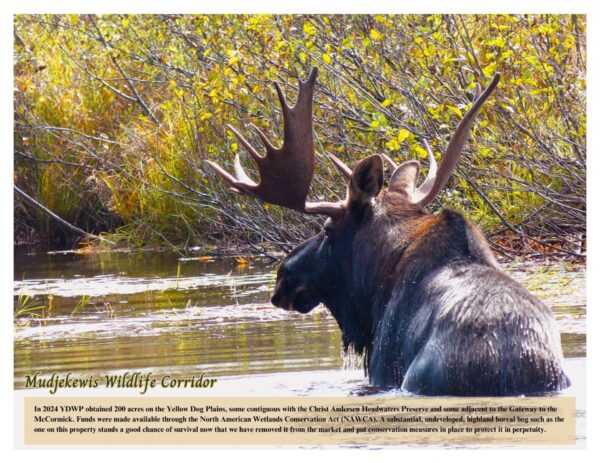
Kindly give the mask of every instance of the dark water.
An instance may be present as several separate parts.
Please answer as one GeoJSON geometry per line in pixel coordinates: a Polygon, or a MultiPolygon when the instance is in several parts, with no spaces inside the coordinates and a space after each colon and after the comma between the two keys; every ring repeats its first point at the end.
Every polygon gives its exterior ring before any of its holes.
{"type": "MultiPolygon", "coordinates": [[[[16,388],[23,388],[24,375],[36,372],[46,375],[54,373],[104,374],[125,371],[151,371],[157,374],[190,375],[202,372],[221,378],[220,383],[233,389],[243,383],[242,393],[252,393],[251,388],[266,395],[273,393],[293,395],[324,394],[364,394],[372,392],[363,376],[358,359],[342,355],[340,330],[325,308],[319,307],[308,315],[291,313],[271,307],[269,300],[274,281],[275,264],[257,259],[241,264],[232,258],[215,261],[203,261],[197,258],[181,259],[172,253],[29,254],[22,249],[15,252],[15,307],[20,313],[15,317],[14,382],[16,388]]],[[[586,349],[585,269],[564,264],[537,266],[519,264],[505,269],[552,307],[561,328],[563,347],[573,381],[583,383],[586,349]]]]}

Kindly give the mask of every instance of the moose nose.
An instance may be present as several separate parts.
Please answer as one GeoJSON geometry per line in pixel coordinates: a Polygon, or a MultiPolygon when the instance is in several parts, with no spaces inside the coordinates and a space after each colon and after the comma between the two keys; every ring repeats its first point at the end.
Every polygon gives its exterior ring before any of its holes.
{"type": "Polygon", "coordinates": [[[290,302],[284,291],[277,286],[276,287],[271,298],[271,302],[273,306],[286,310],[290,310],[290,302]]]}
{"type": "Polygon", "coordinates": [[[271,304],[277,307],[278,307],[281,301],[281,295],[278,293],[274,293],[271,298],[271,304]]]}

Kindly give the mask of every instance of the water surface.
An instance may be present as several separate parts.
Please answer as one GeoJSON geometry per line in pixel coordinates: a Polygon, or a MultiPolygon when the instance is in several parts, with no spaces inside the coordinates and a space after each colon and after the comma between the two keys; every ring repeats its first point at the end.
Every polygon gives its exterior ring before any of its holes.
{"type": "MultiPolygon", "coordinates": [[[[269,302],[277,264],[256,258],[240,261],[233,258],[214,260],[195,257],[183,259],[172,253],[102,253],[98,254],[56,253],[31,253],[18,249],[15,258],[15,306],[36,309],[15,319],[15,388],[23,388],[25,375],[37,372],[43,375],[55,373],[96,374],[101,375],[126,371],[150,371],[160,374],[188,376],[205,372],[231,382],[243,378],[252,378],[252,383],[294,395],[317,393],[363,394],[372,392],[360,369],[360,360],[342,355],[340,331],[325,307],[319,307],[306,316],[273,308],[269,302]]],[[[566,264],[549,265],[512,264],[505,270],[552,306],[560,326],[563,348],[572,375],[584,376],[586,347],[585,268],[566,264]]]]}

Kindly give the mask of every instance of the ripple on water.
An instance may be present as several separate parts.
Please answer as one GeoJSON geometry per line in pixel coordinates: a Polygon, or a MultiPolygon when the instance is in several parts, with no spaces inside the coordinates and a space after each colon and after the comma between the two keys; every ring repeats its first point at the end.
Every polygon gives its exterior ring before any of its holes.
{"type": "MultiPolygon", "coordinates": [[[[189,375],[196,371],[206,371],[221,377],[249,376],[260,384],[262,375],[276,375],[270,379],[280,385],[275,389],[297,394],[334,389],[339,381],[302,383],[299,376],[314,377],[310,371],[334,371],[336,376],[347,361],[342,354],[340,328],[322,305],[306,316],[273,308],[269,303],[275,269],[273,265],[253,265],[241,268],[230,262],[205,263],[195,260],[181,262],[173,255],[67,256],[27,256],[27,262],[15,262],[15,299],[28,297],[43,308],[36,318],[20,317],[15,322],[15,386],[21,388],[23,375],[35,371],[44,373],[63,372],[105,374],[119,369],[165,371],[175,375],[189,375]],[[285,381],[287,373],[293,381],[285,381]]],[[[580,268],[570,269],[560,265],[549,269],[520,265],[507,271],[554,308],[560,328],[565,355],[575,361],[583,361],[586,340],[585,271],[580,268]]],[[[348,379],[350,386],[340,386],[343,391],[375,393],[366,383],[355,361],[350,371],[360,372],[360,378],[351,375],[348,379]]]]}

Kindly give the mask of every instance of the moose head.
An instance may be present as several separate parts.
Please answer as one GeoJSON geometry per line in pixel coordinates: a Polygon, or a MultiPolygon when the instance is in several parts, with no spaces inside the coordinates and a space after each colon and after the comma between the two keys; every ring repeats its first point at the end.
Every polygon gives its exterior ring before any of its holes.
{"type": "MultiPolygon", "coordinates": [[[[420,186],[416,187],[420,166],[417,160],[407,161],[398,166],[389,156],[372,155],[358,162],[354,169],[349,168],[334,155],[326,155],[348,181],[347,194],[343,202],[308,202],[307,196],[315,169],[315,153],[313,141],[312,100],[317,74],[315,66],[305,82],[301,81],[297,103],[292,107],[288,106],[280,86],[274,83],[282,107],[284,131],[284,140],[282,148],[276,149],[261,130],[251,125],[266,146],[266,155],[262,157],[236,129],[229,127],[256,162],[260,173],[260,183],[255,183],[244,171],[238,154],[235,159],[236,179],[214,162],[208,162],[231,186],[232,191],[252,196],[266,202],[309,214],[320,214],[328,217],[321,232],[292,251],[279,268],[276,287],[272,299],[274,306],[306,313],[320,303],[329,301],[339,293],[340,286],[348,286],[341,274],[349,269],[355,242],[359,241],[362,251],[369,254],[377,250],[369,247],[382,245],[381,235],[392,225],[406,230],[409,220],[426,215],[423,209],[443,189],[457,163],[471,127],[479,109],[498,83],[499,75],[495,75],[483,94],[477,84],[472,107],[463,118],[449,144],[438,173],[436,161],[428,143],[424,141],[430,165],[428,176],[420,186]],[[393,170],[387,191],[380,195],[384,182],[384,159],[393,170]],[[401,223],[392,224],[394,217],[401,223]]],[[[396,249],[402,244],[396,239],[389,243],[396,249]]],[[[403,241],[407,244],[406,236],[397,236],[403,241]]]]}
{"type": "MultiPolygon", "coordinates": [[[[230,128],[255,161],[261,180],[255,183],[243,169],[238,154],[235,159],[235,177],[210,160],[210,165],[236,192],[303,213],[327,216],[322,231],[298,246],[286,257],[279,268],[272,303],[280,308],[306,313],[322,302],[328,307],[341,328],[344,345],[365,354],[366,367],[373,385],[401,386],[410,391],[426,394],[501,395],[563,388],[569,383],[562,371],[559,337],[550,310],[515,282],[501,273],[480,231],[467,219],[449,210],[432,216],[425,209],[445,186],[458,162],[470,130],[479,110],[498,84],[500,77],[496,74],[483,92],[477,83],[472,104],[460,122],[447,147],[439,169],[429,145],[424,141],[430,166],[426,179],[418,186],[420,166],[418,161],[410,160],[398,165],[387,155],[372,155],[361,160],[351,169],[335,156],[326,155],[348,182],[345,200],[334,202],[310,202],[307,198],[315,167],[315,151],[313,142],[312,101],[318,69],[313,68],[307,80],[299,84],[298,100],[292,108],[288,105],[279,84],[275,86],[282,107],[284,131],[282,148],[275,148],[261,130],[252,126],[265,145],[266,154],[262,155],[234,128],[230,128]],[[484,368],[502,376],[501,369],[514,367],[524,356],[519,347],[508,353],[495,353],[482,357],[464,320],[466,316],[475,326],[487,319],[484,338],[507,336],[518,322],[538,327],[535,355],[528,369],[494,383],[494,375],[483,376],[472,369],[484,368]],[[498,287],[517,299],[496,304],[498,287]],[[384,161],[393,169],[387,186],[384,190],[384,161]],[[446,352],[427,351],[435,344],[448,344],[446,352]],[[508,329],[504,318],[509,311],[516,311],[508,329]],[[435,325],[442,323],[447,327],[436,335],[435,325]],[[466,354],[466,360],[458,361],[452,356],[466,354]],[[478,310],[487,314],[479,321],[478,310]],[[447,339],[458,339],[452,346],[447,339]]],[[[525,333],[515,333],[519,340],[530,343],[525,333]]],[[[504,348],[508,341],[502,338],[496,349],[504,348]]]]}

